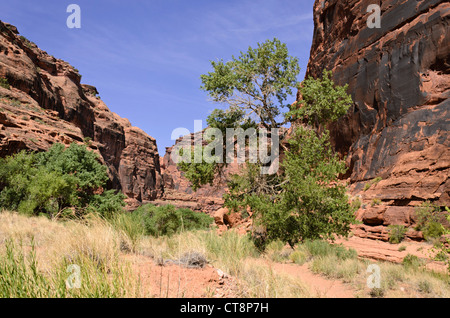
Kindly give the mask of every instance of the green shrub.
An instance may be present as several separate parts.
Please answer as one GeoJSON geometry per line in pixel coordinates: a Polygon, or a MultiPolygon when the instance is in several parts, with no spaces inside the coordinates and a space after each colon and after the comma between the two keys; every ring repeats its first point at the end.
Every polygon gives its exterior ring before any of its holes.
{"type": "Polygon", "coordinates": [[[404,238],[407,231],[407,229],[405,226],[401,225],[391,225],[388,227],[389,231],[389,242],[393,244],[398,244],[403,241],[404,238]]]}
{"type": "Polygon", "coordinates": [[[281,240],[292,247],[301,241],[332,238],[336,235],[347,236],[350,231],[350,225],[355,222],[353,210],[350,205],[346,192],[345,186],[336,182],[337,176],[345,171],[345,163],[334,154],[329,143],[329,132],[325,132],[320,136],[313,130],[299,128],[296,133],[290,140],[290,151],[286,153],[282,166],[285,175],[279,180],[276,175],[272,178],[275,184],[268,183],[268,177],[266,182],[267,188],[280,188],[277,193],[269,194],[263,192],[251,193],[262,185],[258,178],[249,180],[245,177],[251,174],[243,175],[242,180],[238,180],[230,189],[231,196],[226,198],[227,205],[232,201],[238,201],[242,207],[250,206],[254,214],[254,223],[266,229],[266,243],[275,240],[281,240]],[[245,198],[240,198],[241,193],[246,193],[245,198]]]}
{"type": "Polygon", "coordinates": [[[8,80],[5,78],[0,78],[0,86],[6,89],[10,89],[10,86],[8,80]]]}
{"type": "Polygon", "coordinates": [[[414,255],[410,254],[406,255],[408,256],[405,256],[402,262],[403,265],[408,268],[417,269],[424,265],[424,260],[414,255]]]}
{"type": "Polygon", "coordinates": [[[55,144],[47,152],[35,153],[28,153],[24,151],[12,156],[0,160],[0,207],[30,215],[46,214],[53,219],[63,216],[82,216],[90,212],[95,212],[105,217],[109,217],[113,214],[119,212],[124,205],[124,195],[116,194],[112,191],[106,191],[101,194],[95,194],[104,188],[108,179],[107,168],[100,163],[96,154],[90,151],[83,145],[72,144],[67,149],[61,144],[55,144]]]}
{"type": "Polygon", "coordinates": [[[362,204],[361,198],[357,197],[353,199],[351,203],[351,208],[355,211],[359,210],[361,208],[362,204]]]}
{"type": "Polygon", "coordinates": [[[383,202],[379,199],[376,199],[376,198],[372,200],[371,205],[372,207],[375,206],[379,205],[383,202]]]}
{"type": "Polygon", "coordinates": [[[208,229],[214,220],[212,217],[204,213],[199,212],[195,212],[189,209],[178,209],[178,213],[179,213],[182,224],[182,229],[188,231],[195,230],[208,229]]]}
{"type": "Polygon", "coordinates": [[[101,215],[106,218],[110,218],[119,213],[123,211],[123,209],[126,205],[125,201],[126,197],[124,194],[115,190],[104,191],[101,195],[93,195],[90,199],[89,204],[87,208],[88,211],[100,214],[101,215]]]}
{"type": "Polygon", "coordinates": [[[170,236],[181,231],[186,231],[208,229],[213,222],[213,218],[203,213],[197,212],[187,209],[178,209],[172,205],[168,205],[159,207],[149,204],[142,206],[133,212],[139,220],[140,219],[145,229],[145,234],[153,236],[170,236]]]}
{"type": "Polygon", "coordinates": [[[374,185],[375,185],[381,181],[382,179],[381,177],[377,177],[373,179],[372,180],[365,184],[363,191],[367,191],[368,190],[374,185]]]}
{"type": "Polygon", "coordinates": [[[416,230],[422,231],[425,239],[439,238],[447,232],[441,220],[442,215],[439,207],[427,201],[420,206],[416,208],[416,212],[417,220],[416,230]]]}
{"type": "Polygon", "coordinates": [[[290,254],[289,259],[294,263],[300,265],[302,265],[308,261],[308,254],[304,251],[298,250],[296,250],[290,254]]]}
{"type": "MultiPolygon", "coordinates": [[[[203,153],[203,147],[193,147],[191,153],[191,163],[185,161],[178,163],[179,169],[184,172],[184,177],[191,182],[191,186],[194,191],[196,191],[203,185],[209,184],[212,185],[214,180],[215,175],[218,167],[216,163],[209,163],[203,160],[199,163],[194,162],[195,153],[198,152],[203,153]]],[[[179,150],[182,151],[183,149],[179,150]]]]}

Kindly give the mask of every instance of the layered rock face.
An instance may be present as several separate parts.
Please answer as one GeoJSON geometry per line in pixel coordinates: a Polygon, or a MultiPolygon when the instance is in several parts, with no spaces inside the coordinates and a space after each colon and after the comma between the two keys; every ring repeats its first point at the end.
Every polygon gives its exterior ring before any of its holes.
{"type": "Polygon", "coordinates": [[[385,235],[382,229],[374,229],[379,226],[393,224],[410,225],[414,223],[414,207],[427,199],[441,206],[450,205],[450,112],[450,4],[444,1],[428,0],[388,0],[384,1],[356,0],[345,1],[335,0],[316,0],[314,7],[315,30],[307,76],[319,77],[324,69],[332,70],[335,82],[340,85],[348,84],[354,103],[347,116],[331,127],[333,142],[340,154],[348,155],[349,175],[353,194],[359,194],[366,203],[380,200],[383,205],[361,212],[360,216],[368,226],[359,234],[376,237],[385,235]],[[373,13],[366,10],[373,3],[381,5],[381,28],[369,28],[367,22],[373,13]],[[367,189],[366,183],[382,179],[367,189]]]}
{"type": "MultiPolygon", "coordinates": [[[[204,146],[208,144],[203,130],[177,139],[174,146],[166,148],[166,153],[161,162],[161,169],[164,186],[164,200],[169,201],[181,207],[188,207],[196,210],[200,210],[212,214],[222,208],[224,203],[223,196],[228,190],[227,184],[232,175],[239,174],[243,169],[245,164],[238,163],[237,154],[240,146],[236,138],[234,140],[235,157],[233,162],[224,166],[220,173],[217,173],[212,184],[207,184],[203,186],[195,191],[191,186],[191,182],[186,178],[174,160],[175,152],[180,149],[184,149],[200,144],[204,146]]],[[[267,135],[267,149],[256,149],[263,152],[269,156],[270,145],[272,145],[272,137],[270,131],[267,135]]],[[[284,137],[289,133],[288,129],[282,128],[279,131],[278,140],[284,140],[284,137]]],[[[248,158],[250,154],[250,149],[245,145],[245,150],[241,153],[248,158]]],[[[275,167],[279,160],[273,160],[271,167],[275,167]]],[[[224,223],[230,224],[239,222],[229,220],[224,223]]]]}
{"type": "Polygon", "coordinates": [[[189,180],[184,177],[184,173],[180,169],[174,161],[174,153],[179,145],[192,145],[200,143],[204,145],[206,144],[203,138],[203,132],[197,132],[177,139],[174,146],[166,148],[166,154],[162,159],[161,168],[164,187],[164,200],[171,202],[180,207],[187,207],[196,210],[201,210],[210,213],[214,212],[222,207],[224,202],[222,198],[226,191],[227,177],[231,174],[235,174],[239,172],[239,164],[231,164],[224,169],[224,174],[216,177],[212,185],[205,185],[196,191],[194,191],[189,180]]]}
{"type": "Polygon", "coordinates": [[[76,69],[64,61],[56,59],[38,48],[35,44],[20,36],[16,28],[0,21],[0,77],[8,82],[0,88],[0,157],[11,155],[23,149],[38,151],[44,151],[57,142],[67,144],[74,142],[88,144],[90,148],[99,153],[104,163],[108,166],[111,182],[110,186],[123,191],[128,197],[130,203],[134,204],[147,200],[152,200],[161,196],[163,191],[161,179],[159,156],[155,140],[140,129],[132,126],[129,121],[110,111],[106,105],[97,97],[98,91],[92,86],[80,84],[81,77],[76,69]]]}

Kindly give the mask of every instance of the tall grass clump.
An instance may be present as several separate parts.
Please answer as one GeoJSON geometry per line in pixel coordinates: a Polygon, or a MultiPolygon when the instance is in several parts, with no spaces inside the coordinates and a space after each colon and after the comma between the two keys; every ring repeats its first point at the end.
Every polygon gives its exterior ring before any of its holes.
{"type": "Polygon", "coordinates": [[[0,260],[0,298],[23,298],[62,297],[64,290],[59,289],[53,290],[51,284],[44,275],[38,271],[34,245],[27,259],[26,259],[22,250],[11,240],[5,241],[5,251],[0,260]]]}
{"type": "Polygon", "coordinates": [[[275,270],[269,265],[257,259],[248,259],[242,264],[241,275],[241,284],[238,286],[241,297],[248,298],[309,298],[314,296],[308,285],[297,278],[275,270]]]}
{"type": "Polygon", "coordinates": [[[297,253],[298,257],[297,263],[302,264],[307,261],[311,261],[310,266],[311,270],[316,273],[319,273],[331,278],[341,279],[346,282],[352,281],[363,269],[362,263],[357,258],[357,252],[352,249],[348,249],[341,245],[337,245],[331,244],[326,241],[318,240],[313,241],[308,241],[303,244],[299,245],[294,253],[297,253]]]}
{"type": "Polygon", "coordinates": [[[134,252],[137,248],[141,239],[146,233],[145,223],[140,214],[136,213],[132,213],[124,212],[125,213],[120,213],[109,219],[109,221],[114,229],[121,235],[121,250],[126,251],[134,252]]]}
{"type": "Polygon", "coordinates": [[[36,247],[33,240],[30,247],[26,248],[22,242],[18,243],[13,240],[6,240],[4,254],[0,259],[0,298],[116,298],[138,296],[139,286],[131,280],[132,274],[127,268],[119,264],[118,260],[112,264],[101,263],[99,259],[81,254],[72,259],[65,258],[61,260],[52,268],[46,271],[41,271],[36,254],[36,247]],[[69,270],[74,264],[80,269],[77,278],[80,284],[71,285],[70,282],[74,273],[69,270]],[[25,249],[29,250],[28,255],[25,255],[25,249]]]}
{"type": "Polygon", "coordinates": [[[389,225],[388,230],[389,228],[389,242],[392,244],[398,244],[402,242],[404,238],[407,231],[407,228],[403,225],[389,225]]]}
{"type": "Polygon", "coordinates": [[[230,275],[240,275],[242,262],[245,258],[255,258],[259,256],[259,253],[255,247],[249,236],[243,236],[234,231],[229,231],[220,236],[213,232],[203,233],[203,238],[206,243],[206,248],[211,259],[216,260],[230,275]]]}

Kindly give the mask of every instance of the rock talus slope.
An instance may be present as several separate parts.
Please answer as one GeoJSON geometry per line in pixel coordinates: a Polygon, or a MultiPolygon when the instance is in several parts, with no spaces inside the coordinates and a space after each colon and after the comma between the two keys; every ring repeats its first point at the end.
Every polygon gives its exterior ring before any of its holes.
{"type": "Polygon", "coordinates": [[[161,196],[163,191],[158,150],[154,139],[138,128],[132,126],[129,121],[110,111],[106,105],[97,97],[98,93],[95,87],[80,83],[81,77],[76,69],[66,62],[58,59],[39,49],[36,45],[20,35],[15,27],[0,21],[0,78],[6,79],[8,84],[0,88],[0,156],[2,157],[16,153],[24,149],[44,151],[57,142],[67,144],[74,142],[89,144],[90,148],[99,153],[104,163],[108,166],[112,187],[123,191],[129,197],[129,203],[136,204],[140,201],[152,200],[161,196]]]}
{"type": "Polygon", "coordinates": [[[324,69],[332,70],[335,82],[341,85],[348,84],[354,103],[347,116],[331,127],[333,142],[337,150],[344,155],[348,155],[349,174],[353,194],[360,194],[366,203],[374,199],[382,201],[382,206],[364,210],[361,216],[365,223],[374,227],[362,227],[362,231],[376,231],[364,235],[385,236],[382,225],[397,224],[411,225],[414,221],[413,207],[428,199],[441,206],[450,205],[450,113],[450,4],[444,1],[428,0],[407,1],[399,0],[376,1],[381,7],[381,28],[369,28],[367,22],[372,12],[367,12],[367,7],[375,2],[366,0],[330,1],[317,0],[314,5],[314,35],[307,76],[319,77],[324,69]],[[383,179],[364,191],[366,183],[377,178],[383,179]]]}

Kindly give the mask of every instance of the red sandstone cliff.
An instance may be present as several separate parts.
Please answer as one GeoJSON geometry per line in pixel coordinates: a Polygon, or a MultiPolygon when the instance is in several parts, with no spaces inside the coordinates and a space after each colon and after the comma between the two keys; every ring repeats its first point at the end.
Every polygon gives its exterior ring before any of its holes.
{"type": "Polygon", "coordinates": [[[211,213],[221,208],[224,202],[222,198],[226,190],[226,185],[227,177],[231,174],[235,174],[239,172],[239,164],[233,164],[225,168],[223,175],[217,177],[214,181],[213,185],[205,185],[196,191],[192,189],[190,181],[185,178],[184,174],[173,160],[172,154],[176,146],[189,141],[193,145],[197,142],[201,142],[205,145],[205,141],[201,141],[202,136],[202,132],[198,132],[180,138],[176,140],[175,145],[166,149],[166,153],[162,160],[161,168],[164,187],[164,199],[173,203],[181,207],[188,207],[193,209],[211,213]]]}
{"type": "Polygon", "coordinates": [[[378,227],[393,224],[411,225],[414,221],[414,206],[425,200],[430,200],[442,206],[450,204],[450,113],[450,3],[434,0],[400,1],[392,0],[380,1],[358,0],[343,1],[333,0],[328,1],[316,0],[314,7],[315,31],[307,74],[318,78],[324,69],[333,70],[335,82],[341,85],[349,83],[349,90],[355,103],[348,115],[331,128],[334,143],[338,151],[348,157],[353,194],[360,194],[366,204],[376,198],[382,201],[381,205],[361,211],[359,216],[368,227],[362,227],[360,234],[375,238],[386,237],[385,229],[378,227]],[[381,29],[370,29],[367,25],[367,7],[374,3],[381,3],[381,29]],[[381,181],[364,191],[367,181],[381,176],[381,181]]]}
{"type": "Polygon", "coordinates": [[[96,87],[80,84],[81,77],[76,69],[64,61],[54,58],[20,35],[15,27],[0,21],[0,78],[5,78],[11,87],[0,87],[0,157],[10,155],[24,149],[44,151],[57,142],[68,144],[74,142],[90,144],[90,148],[98,152],[109,170],[112,187],[123,191],[129,198],[130,203],[155,199],[161,196],[163,191],[156,141],[138,128],[132,126],[129,121],[110,111],[98,97],[96,87]]]}

